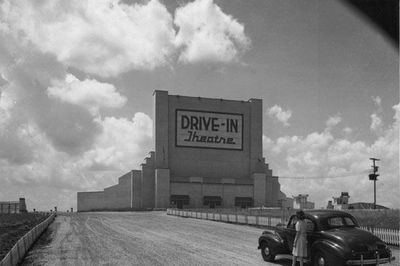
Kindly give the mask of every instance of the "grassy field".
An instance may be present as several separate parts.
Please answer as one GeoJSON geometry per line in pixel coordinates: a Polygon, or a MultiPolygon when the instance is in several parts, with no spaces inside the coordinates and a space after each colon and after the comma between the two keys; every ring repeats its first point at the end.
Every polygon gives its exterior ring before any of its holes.
{"type": "Polygon", "coordinates": [[[20,238],[23,236],[36,225],[45,220],[48,216],[48,214],[34,213],[26,213],[22,214],[0,214],[0,260],[2,259],[18,240],[20,238]]]}
{"type": "Polygon", "coordinates": [[[348,212],[353,215],[357,219],[361,226],[371,227],[375,228],[394,229],[399,230],[400,224],[400,210],[390,209],[386,210],[349,210],[348,212]]]}
{"type": "MultiPolygon", "coordinates": [[[[400,224],[400,210],[396,209],[378,210],[368,210],[363,209],[359,210],[345,210],[354,216],[359,222],[360,226],[369,227],[389,229],[394,229],[399,230],[400,224]]],[[[206,212],[212,212],[226,214],[251,215],[249,216],[264,216],[280,218],[287,221],[289,217],[297,211],[293,210],[288,211],[275,208],[265,209],[261,209],[221,208],[215,209],[183,209],[187,211],[206,212]]]]}

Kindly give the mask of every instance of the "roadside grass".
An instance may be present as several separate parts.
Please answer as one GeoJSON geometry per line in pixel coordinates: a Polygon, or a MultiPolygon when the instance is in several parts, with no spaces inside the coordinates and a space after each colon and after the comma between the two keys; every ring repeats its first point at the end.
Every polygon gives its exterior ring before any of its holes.
{"type": "Polygon", "coordinates": [[[400,224],[400,210],[396,209],[389,209],[387,210],[349,210],[348,212],[354,216],[358,221],[361,226],[368,227],[377,228],[392,229],[399,230],[400,224]]]}
{"type": "MultiPolygon", "coordinates": [[[[400,209],[379,209],[375,210],[365,209],[352,210],[343,210],[353,215],[357,220],[362,227],[378,228],[399,230],[400,226],[400,209]]],[[[277,208],[263,208],[265,209],[253,208],[244,209],[240,208],[221,208],[211,209],[183,209],[186,211],[205,212],[214,213],[229,214],[233,214],[255,216],[263,216],[281,218],[285,221],[287,221],[291,215],[295,214],[296,210],[284,210],[277,208]]]]}
{"type": "Polygon", "coordinates": [[[33,228],[38,224],[46,219],[50,215],[43,213],[21,213],[19,214],[0,214],[0,259],[1,261],[4,257],[20,238],[33,228]]]}

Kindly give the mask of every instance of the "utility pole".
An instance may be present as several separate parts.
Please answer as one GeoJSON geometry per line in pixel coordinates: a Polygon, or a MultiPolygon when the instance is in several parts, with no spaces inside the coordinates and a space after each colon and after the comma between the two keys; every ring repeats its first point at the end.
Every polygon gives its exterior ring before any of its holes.
{"type": "Polygon", "coordinates": [[[373,161],[372,171],[373,172],[369,174],[369,180],[375,181],[374,182],[374,209],[376,209],[376,184],[377,178],[379,175],[378,173],[377,175],[378,169],[379,167],[375,165],[376,160],[377,161],[380,161],[380,159],[374,158],[368,158],[373,161]]]}

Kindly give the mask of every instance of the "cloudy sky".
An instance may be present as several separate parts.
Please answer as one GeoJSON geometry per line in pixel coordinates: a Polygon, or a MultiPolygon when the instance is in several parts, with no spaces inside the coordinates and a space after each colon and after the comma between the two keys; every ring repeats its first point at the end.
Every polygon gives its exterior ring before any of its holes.
{"type": "Polygon", "coordinates": [[[399,181],[399,122],[400,118],[398,52],[394,45],[373,25],[340,1],[302,0],[298,1],[280,0],[213,0],[177,1],[49,0],[34,1],[0,0],[0,200],[15,200],[25,196],[29,209],[47,210],[57,205],[60,211],[76,206],[76,192],[98,190],[116,183],[119,176],[132,169],[137,169],[149,151],[153,150],[152,114],[153,102],[152,94],[155,89],[166,90],[171,94],[245,100],[252,98],[263,98],[263,126],[264,156],[275,174],[280,176],[281,190],[289,196],[307,192],[318,207],[326,206],[328,200],[344,191],[350,192],[350,202],[373,201],[373,184],[367,176],[371,164],[369,157],[380,158],[380,176],[377,185],[377,203],[396,208],[400,208],[399,181]]]}

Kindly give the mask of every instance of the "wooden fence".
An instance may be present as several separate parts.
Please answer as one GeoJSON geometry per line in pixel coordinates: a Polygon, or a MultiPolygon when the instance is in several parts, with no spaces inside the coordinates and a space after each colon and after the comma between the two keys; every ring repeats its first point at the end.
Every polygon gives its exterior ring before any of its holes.
{"type": "MultiPolygon", "coordinates": [[[[256,215],[232,214],[225,213],[207,212],[201,212],[180,210],[174,209],[167,209],[167,214],[170,215],[186,217],[209,220],[242,224],[262,226],[270,228],[275,228],[278,224],[287,223],[283,219],[278,217],[260,216],[256,215]]],[[[399,246],[400,240],[399,230],[365,227],[359,227],[362,229],[368,231],[372,233],[381,239],[386,243],[392,245],[399,246]]]]}
{"type": "Polygon", "coordinates": [[[187,211],[172,209],[167,209],[167,215],[171,215],[201,219],[226,222],[242,224],[256,225],[268,227],[272,228],[276,227],[279,223],[283,223],[281,218],[274,217],[258,216],[237,214],[217,213],[199,212],[191,211],[187,211]]]}
{"type": "Polygon", "coordinates": [[[37,225],[22,237],[17,242],[12,248],[0,262],[0,266],[13,266],[18,264],[24,257],[26,253],[33,244],[39,237],[54,219],[55,217],[55,213],[52,213],[46,220],[41,223],[37,225]]]}

